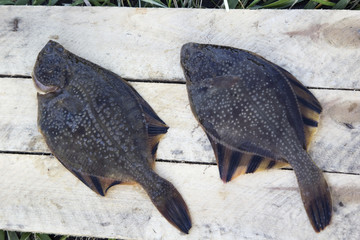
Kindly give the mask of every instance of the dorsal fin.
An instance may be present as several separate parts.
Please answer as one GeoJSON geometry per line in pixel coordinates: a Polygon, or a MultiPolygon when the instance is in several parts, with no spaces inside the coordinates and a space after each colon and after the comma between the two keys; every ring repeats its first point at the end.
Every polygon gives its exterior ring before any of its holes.
{"type": "Polygon", "coordinates": [[[272,168],[279,168],[284,167],[289,165],[287,162],[277,161],[252,154],[239,151],[231,149],[219,142],[216,138],[209,134],[207,134],[211,144],[214,151],[217,162],[221,179],[225,182],[229,181],[240,175],[248,173],[252,173],[272,168]]]}
{"type": "Polygon", "coordinates": [[[306,142],[306,150],[307,150],[312,139],[317,130],[318,124],[322,110],[322,108],[319,102],[313,94],[299,81],[291,74],[283,68],[278,67],[288,80],[292,87],[296,95],[300,110],[303,119],[305,136],[306,142]]]}
{"type": "Polygon", "coordinates": [[[73,174],[87,186],[95,192],[104,197],[106,193],[109,188],[115,185],[120,184],[123,182],[114,179],[101,177],[96,176],[85,173],[83,173],[79,171],[74,170],[70,170],[73,174]]]}

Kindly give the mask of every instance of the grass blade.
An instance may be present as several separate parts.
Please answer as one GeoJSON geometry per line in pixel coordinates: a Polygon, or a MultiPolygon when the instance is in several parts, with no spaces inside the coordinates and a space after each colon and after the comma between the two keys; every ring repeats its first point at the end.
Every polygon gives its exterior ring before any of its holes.
{"type": "Polygon", "coordinates": [[[0,240],[5,240],[5,232],[2,230],[0,230],[0,240]]]}
{"type": "Polygon", "coordinates": [[[257,3],[261,1],[259,0],[255,0],[251,2],[247,8],[251,8],[257,4],[257,3]]]}
{"type": "Polygon", "coordinates": [[[32,233],[26,232],[24,233],[22,233],[20,239],[21,240],[28,240],[30,238],[31,234],[32,233]]]}
{"type": "Polygon", "coordinates": [[[10,0],[0,0],[0,5],[14,5],[14,2],[10,0]]]}
{"type": "Polygon", "coordinates": [[[15,3],[15,5],[27,5],[29,2],[29,0],[17,0],[15,3]]]}
{"type": "Polygon", "coordinates": [[[7,231],[7,236],[8,240],[19,240],[18,236],[17,236],[16,232],[11,231],[7,231]]]}
{"type": "Polygon", "coordinates": [[[324,0],[311,0],[311,1],[319,3],[327,6],[332,6],[330,7],[337,5],[335,3],[324,0]]]}
{"type": "Polygon", "coordinates": [[[32,4],[33,5],[40,5],[44,3],[46,1],[44,0],[34,0],[32,4]]]}
{"type": "Polygon", "coordinates": [[[360,3],[359,5],[360,0],[356,0],[353,4],[350,9],[359,10],[360,10],[360,3]]]}
{"type": "Polygon", "coordinates": [[[348,4],[349,4],[350,0],[341,0],[332,8],[335,9],[345,9],[348,4]]]}
{"type": "Polygon", "coordinates": [[[278,0],[278,1],[262,6],[264,8],[284,8],[292,5],[298,0],[278,0]]]}
{"type": "Polygon", "coordinates": [[[59,0],[49,0],[48,5],[48,6],[52,6],[56,4],[58,1],[59,0]]]}
{"type": "Polygon", "coordinates": [[[48,236],[50,235],[37,233],[36,235],[36,239],[41,240],[50,240],[52,239],[48,236]]]}
{"type": "Polygon", "coordinates": [[[304,9],[315,9],[318,4],[317,2],[309,1],[304,7],[304,9]]]}
{"type": "Polygon", "coordinates": [[[228,0],[228,4],[230,9],[235,9],[239,2],[238,0],[228,0]]]}
{"type": "Polygon", "coordinates": [[[98,0],[89,0],[90,3],[95,6],[101,6],[101,5],[98,0]]]}
{"type": "Polygon", "coordinates": [[[144,2],[160,7],[167,8],[167,6],[165,4],[158,0],[142,0],[140,1],[144,2]]]}
{"type": "Polygon", "coordinates": [[[77,0],[70,5],[75,6],[76,6],[84,4],[84,0],[77,0]]]}
{"type": "Polygon", "coordinates": [[[224,6],[227,12],[229,11],[229,8],[228,1],[226,0],[223,1],[224,5],[224,6]]]}

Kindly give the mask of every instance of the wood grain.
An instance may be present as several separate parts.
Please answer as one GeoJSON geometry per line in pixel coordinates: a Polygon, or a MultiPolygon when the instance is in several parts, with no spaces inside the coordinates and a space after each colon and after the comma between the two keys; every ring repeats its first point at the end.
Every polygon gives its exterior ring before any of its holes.
{"type": "MultiPolygon", "coordinates": [[[[360,156],[360,91],[328,90],[312,90],[324,108],[320,121],[319,129],[310,148],[310,153],[314,161],[323,169],[327,171],[354,173],[360,174],[360,164],[358,160],[360,156]]],[[[194,118],[189,106],[185,84],[155,83],[131,83],[135,88],[151,105],[158,114],[171,128],[160,143],[157,156],[159,159],[192,162],[215,163],[213,151],[205,134],[194,118]]],[[[38,131],[36,123],[37,115],[37,107],[36,92],[31,79],[9,78],[1,78],[0,82],[3,87],[0,91],[0,111],[3,115],[0,119],[0,151],[41,152],[50,153],[42,137],[38,131]]]]}
{"type": "Polygon", "coordinates": [[[23,7],[0,7],[0,14],[0,55],[0,74],[11,75],[30,75],[38,52],[49,39],[56,40],[69,50],[83,57],[115,72],[126,78],[139,79],[183,80],[183,75],[179,62],[180,47],[188,41],[226,45],[253,51],[283,67],[292,73],[308,86],[317,87],[360,88],[358,61],[360,52],[360,13],[356,11],[323,11],[299,10],[293,11],[259,10],[255,11],[237,10],[226,12],[222,10],[168,9],[107,8],[23,7]]]}
{"type": "Polygon", "coordinates": [[[160,175],[170,180],[178,188],[188,205],[192,216],[193,226],[189,235],[182,234],[168,223],[158,212],[140,186],[119,185],[112,188],[105,197],[99,196],[89,189],[62,166],[55,158],[47,156],[32,156],[0,154],[0,169],[4,172],[0,176],[0,228],[14,230],[103,237],[133,239],[282,239],[359,239],[360,230],[356,224],[360,218],[360,176],[330,173],[325,175],[331,187],[334,209],[332,223],[323,232],[316,234],[309,223],[302,203],[293,171],[277,170],[243,176],[230,183],[224,184],[219,180],[216,166],[188,164],[156,163],[156,170],[160,175]]]}

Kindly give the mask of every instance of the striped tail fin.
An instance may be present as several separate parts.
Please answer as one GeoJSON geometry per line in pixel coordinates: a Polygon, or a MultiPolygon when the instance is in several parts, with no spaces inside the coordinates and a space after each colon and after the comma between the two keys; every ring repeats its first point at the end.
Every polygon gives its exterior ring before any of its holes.
{"type": "Polygon", "coordinates": [[[332,201],[331,197],[330,190],[322,172],[315,164],[311,159],[309,155],[303,150],[301,151],[290,155],[288,159],[292,166],[295,172],[304,206],[311,224],[316,232],[319,232],[325,228],[330,223],[332,215],[332,201]]]}

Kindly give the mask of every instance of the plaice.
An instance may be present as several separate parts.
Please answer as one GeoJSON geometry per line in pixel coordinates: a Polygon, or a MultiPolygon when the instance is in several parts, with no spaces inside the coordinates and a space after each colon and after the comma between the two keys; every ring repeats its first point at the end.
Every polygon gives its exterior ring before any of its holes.
{"type": "Polygon", "coordinates": [[[239,175],[286,165],[290,164],[294,169],[298,182],[304,206],[314,230],[318,232],[325,228],[330,222],[332,211],[332,203],[329,189],[321,171],[310,158],[306,150],[317,127],[320,114],[322,110],[320,103],[297,79],[284,69],[251,52],[234,48],[214,45],[191,43],[186,43],[181,50],[181,64],[184,71],[189,99],[191,108],[195,117],[206,133],[212,145],[217,161],[221,179],[226,182],[239,175]]]}
{"type": "Polygon", "coordinates": [[[167,132],[168,127],[158,116],[146,101],[125,81],[121,77],[66,50],[59,44],[53,41],[49,41],[39,54],[33,72],[33,78],[37,87],[46,94],[38,94],[38,125],[51,151],[61,163],[79,179],[95,192],[103,196],[111,186],[122,183],[139,183],[147,193],[154,204],[167,220],[183,232],[187,233],[191,227],[191,222],[188,209],[182,197],[172,184],[158,175],[152,170],[158,145],[161,137],[167,132]]]}

